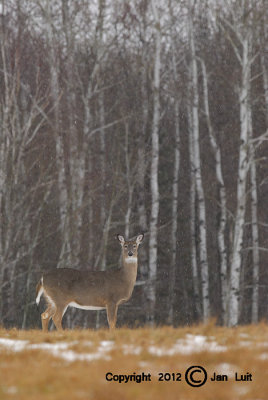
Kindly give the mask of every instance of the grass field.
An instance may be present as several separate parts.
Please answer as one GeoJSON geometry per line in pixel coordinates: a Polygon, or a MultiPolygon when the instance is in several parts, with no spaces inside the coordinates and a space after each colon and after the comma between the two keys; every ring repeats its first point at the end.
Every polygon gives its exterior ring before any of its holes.
{"type": "Polygon", "coordinates": [[[212,322],[206,325],[175,329],[168,327],[152,329],[118,329],[111,333],[107,330],[94,331],[84,330],[66,331],[62,333],[54,332],[44,334],[40,331],[0,330],[0,399],[18,399],[22,400],[61,399],[140,400],[144,399],[149,400],[235,400],[239,399],[256,400],[266,400],[268,396],[268,324],[263,324],[239,327],[232,329],[217,327],[212,322]],[[207,381],[201,387],[193,387],[189,384],[199,385],[205,379],[205,373],[199,366],[203,367],[207,374],[207,381]],[[198,367],[194,370],[185,373],[192,366],[198,367]],[[215,374],[220,381],[211,381],[215,374]],[[247,381],[236,380],[242,378],[247,381]]]}

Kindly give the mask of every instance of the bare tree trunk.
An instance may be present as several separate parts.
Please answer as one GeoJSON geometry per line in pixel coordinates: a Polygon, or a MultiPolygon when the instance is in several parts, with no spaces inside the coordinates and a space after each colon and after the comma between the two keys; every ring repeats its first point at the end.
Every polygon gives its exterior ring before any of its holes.
{"type": "MultiPolygon", "coordinates": [[[[32,304],[30,301],[32,298],[30,290],[32,282],[32,275],[34,263],[34,253],[35,249],[38,244],[38,241],[41,229],[41,220],[40,216],[42,212],[43,207],[47,200],[50,194],[51,190],[51,184],[49,184],[44,194],[44,197],[40,205],[34,215],[33,214],[34,219],[38,219],[37,227],[36,228],[33,239],[31,238],[29,228],[27,231],[28,240],[31,244],[31,248],[29,254],[29,255],[26,284],[26,291],[22,324],[21,328],[26,330],[27,326],[27,321],[29,313],[30,305],[32,304]]],[[[15,299],[15,293],[14,296],[15,299]]]]}
{"type": "Polygon", "coordinates": [[[174,320],[174,308],[175,288],[176,270],[177,250],[178,246],[177,242],[178,216],[178,206],[179,184],[180,157],[180,137],[179,114],[179,103],[178,99],[175,99],[174,104],[175,126],[175,135],[174,158],[173,178],[172,191],[172,215],[171,238],[171,260],[169,282],[169,314],[168,319],[170,324],[173,324],[174,320]]]}
{"type": "Polygon", "coordinates": [[[197,264],[196,233],[196,191],[195,174],[194,157],[192,127],[192,115],[190,107],[190,98],[187,105],[188,120],[189,138],[189,148],[190,170],[190,227],[191,248],[190,252],[191,258],[191,265],[193,281],[193,287],[194,297],[193,301],[194,307],[194,320],[195,318],[199,319],[202,314],[200,304],[199,281],[197,264]]]}
{"type": "MultiPolygon", "coordinates": [[[[171,261],[169,279],[169,309],[168,322],[173,325],[174,322],[174,310],[175,290],[176,272],[177,250],[178,246],[177,240],[178,218],[178,207],[179,185],[180,157],[180,135],[179,112],[179,101],[178,97],[175,97],[174,102],[174,118],[175,124],[174,137],[175,141],[174,152],[173,185],[172,186],[172,214],[171,237],[171,261]]],[[[172,54],[172,68],[174,77],[174,81],[177,82],[178,78],[176,62],[175,55],[175,48],[172,54]]]]}
{"type": "Polygon", "coordinates": [[[266,0],[263,0],[263,11],[262,30],[260,33],[260,44],[261,52],[260,57],[262,73],[263,81],[264,96],[265,106],[266,128],[267,130],[268,126],[268,67],[267,63],[268,45],[268,28],[267,24],[268,14],[266,0]]]}
{"type": "Polygon", "coordinates": [[[227,217],[226,208],[226,193],[222,170],[221,151],[213,131],[212,126],[209,109],[208,92],[208,86],[207,73],[205,64],[203,60],[201,60],[202,71],[203,79],[203,85],[204,107],[207,123],[210,142],[214,155],[216,167],[216,175],[219,191],[219,200],[220,210],[218,232],[217,236],[220,260],[221,284],[221,294],[223,315],[225,320],[226,315],[227,293],[227,252],[225,240],[225,234],[227,217]]]}
{"type": "MultiPolygon", "coordinates": [[[[100,125],[101,125],[100,134],[100,159],[101,181],[101,203],[100,208],[101,206],[100,214],[101,226],[103,230],[105,229],[106,217],[106,194],[105,196],[106,191],[105,187],[106,177],[105,153],[105,130],[104,128],[105,124],[105,120],[104,97],[104,93],[102,89],[98,97],[99,101],[100,125]]],[[[101,270],[106,270],[106,258],[107,250],[105,246],[102,253],[101,264],[101,270]]]]}
{"type": "Polygon", "coordinates": [[[194,156],[193,158],[194,166],[196,190],[198,204],[199,222],[199,237],[200,241],[199,248],[199,252],[201,271],[202,302],[203,304],[203,320],[207,320],[210,315],[209,283],[209,276],[207,252],[206,223],[206,214],[204,193],[202,181],[199,136],[199,124],[198,109],[199,105],[198,84],[198,76],[196,55],[194,35],[193,17],[192,16],[193,8],[189,12],[189,28],[190,40],[191,62],[192,95],[192,140],[194,156]]]}
{"type": "Polygon", "coordinates": [[[232,256],[230,270],[229,295],[228,314],[228,325],[233,326],[237,325],[239,320],[239,302],[240,282],[241,260],[241,254],[243,242],[243,237],[245,220],[246,200],[246,186],[248,167],[248,138],[249,128],[248,124],[249,120],[249,94],[250,68],[249,49],[251,46],[251,34],[248,32],[241,42],[242,48],[241,66],[242,80],[239,97],[240,109],[240,137],[239,160],[237,186],[237,202],[234,229],[232,252],[232,256]]]}
{"type": "MultiPolygon", "coordinates": [[[[85,172],[83,178],[85,184],[86,176],[86,170],[90,178],[92,174],[92,154],[90,136],[90,131],[92,124],[92,115],[91,111],[90,102],[92,94],[92,82],[88,82],[88,85],[86,93],[83,97],[84,114],[83,133],[83,141],[82,150],[80,158],[80,170],[85,172]]],[[[85,193],[85,198],[87,202],[88,213],[87,217],[88,225],[88,244],[87,259],[90,265],[93,261],[93,203],[92,198],[91,187],[89,184],[89,190],[85,193]]]]}
{"type": "Polygon", "coordinates": [[[126,174],[126,184],[128,196],[127,202],[126,200],[127,208],[125,214],[125,237],[128,238],[130,237],[130,222],[131,218],[132,202],[134,186],[133,177],[131,177],[130,173],[130,169],[129,146],[129,127],[127,121],[125,124],[125,152],[126,174]]]}
{"type": "MultiPolygon", "coordinates": [[[[97,81],[100,81],[101,63],[105,61],[104,58],[105,50],[103,42],[103,37],[104,21],[106,6],[106,0],[98,0],[98,14],[94,40],[95,56],[95,61],[88,82],[86,94],[83,99],[85,112],[84,135],[85,144],[83,152],[85,156],[88,152],[87,163],[87,168],[90,177],[93,170],[93,155],[91,149],[90,129],[93,125],[91,107],[90,103],[94,94],[94,89],[97,85],[97,81]]],[[[100,132],[101,148],[101,152],[103,151],[101,158],[101,167],[105,167],[105,138],[104,125],[102,125],[105,121],[105,114],[103,94],[102,89],[98,99],[100,108],[99,121],[101,124],[100,132]]],[[[89,211],[88,215],[89,231],[89,238],[88,259],[93,263],[93,246],[94,242],[93,227],[93,202],[92,193],[88,192],[88,205],[89,211]]],[[[106,268],[106,248],[101,263],[101,269],[106,268]]],[[[102,218],[104,217],[105,211],[103,206],[106,206],[102,203],[101,208],[102,218]]],[[[101,232],[104,238],[105,232],[101,232]]],[[[95,257],[95,267],[97,260],[95,257]]],[[[102,184],[104,185],[104,180],[102,180],[102,184]]],[[[106,174],[103,170],[102,173],[106,174]]],[[[103,185],[102,188],[104,190],[103,185]]],[[[102,192],[103,196],[104,192],[102,192]]]]}
{"type": "Polygon", "coordinates": [[[159,132],[160,110],[160,78],[161,60],[160,56],[161,50],[161,36],[160,23],[158,11],[158,5],[156,5],[155,0],[151,1],[154,18],[154,29],[155,47],[154,70],[153,93],[153,112],[152,135],[152,149],[151,172],[151,176],[150,180],[151,186],[151,205],[150,228],[149,251],[149,286],[148,290],[149,308],[149,321],[152,325],[154,323],[154,319],[156,296],[157,257],[157,230],[159,207],[159,194],[158,177],[159,155],[159,132]]]}
{"type": "MultiPolygon", "coordinates": [[[[146,165],[145,156],[145,145],[146,133],[148,121],[148,105],[147,92],[146,85],[147,87],[146,70],[146,66],[145,55],[143,55],[142,68],[142,81],[141,85],[142,97],[142,120],[141,133],[139,138],[138,149],[138,166],[137,181],[138,203],[138,207],[139,225],[144,233],[148,228],[146,212],[145,203],[145,194],[144,196],[145,184],[146,165]]],[[[147,262],[147,255],[143,252],[144,248],[140,248],[140,260],[142,264],[147,262]]]]}
{"type": "MultiPolygon", "coordinates": [[[[28,172],[32,170],[39,160],[27,157],[27,150],[32,148],[32,141],[38,139],[40,128],[47,117],[39,105],[41,101],[38,84],[33,92],[28,84],[24,82],[24,76],[21,69],[22,56],[21,49],[22,38],[20,37],[22,30],[19,24],[21,15],[20,6],[18,2],[15,16],[18,23],[15,35],[10,42],[5,30],[5,14],[1,15],[0,38],[2,89],[0,105],[1,132],[0,139],[0,211],[1,215],[0,238],[0,311],[1,323],[5,323],[5,314],[8,321],[14,323],[19,316],[20,323],[22,315],[17,314],[16,307],[19,303],[25,282],[28,290],[31,277],[31,268],[22,273],[22,260],[31,263],[33,253],[37,244],[37,239],[39,231],[37,222],[42,205],[35,212],[36,193],[40,187],[45,188],[45,180],[40,184],[39,179],[31,184],[30,191],[28,185],[28,172]],[[16,54],[13,60],[12,40],[16,41],[16,54]],[[18,280],[18,276],[23,278],[18,280]]],[[[32,79],[37,81],[35,74],[39,72],[37,67],[33,67],[32,74],[32,79]]],[[[30,302],[26,301],[25,309],[30,302]]],[[[46,100],[44,94],[42,100],[46,100]]]]}
{"type": "MultiPolygon", "coordinates": [[[[146,211],[145,188],[145,180],[148,163],[146,159],[146,140],[148,128],[149,116],[148,84],[148,79],[147,74],[149,63],[148,47],[144,43],[144,39],[146,35],[146,14],[144,14],[142,24],[142,44],[141,67],[141,103],[142,105],[140,125],[139,129],[140,133],[137,139],[138,152],[137,179],[136,187],[137,193],[137,200],[138,222],[140,232],[144,233],[148,231],[148,221],[146,211]]],[[[148,278],[149,274],[148,255],[148,246],[141,246],[139,252],[139,261],[138,276],[139,282],[143,284],[142,288],[141,301],[147,308],[149,302],[147,297],[148,289],[148,278]]],[[[145,318],[148,318],[149,311],[147,312],[145,318]]]]}
{"type": "Polygon", "coordinates": [[[265,107],[266,113],[265,111],[266,119],[266,127],[268,127],[268,72],[265,63],[265,59],[263,54],[261,54],[261,63],[263,79],[264,96],[265,102],[265,107]]]}
{"type": "Polygon", "coordinates": [[[69,212],[68,208],[69,204],[66,176],[64,157],[64,147],[61,129],[60,112],[60,103],[59,73],[59,62],[56,51],[56,42],[53,31],[52,10],[50,1],[47,0],[44,18],[46,22],[47,30],[47,37],[49,45],[49,58],[51,86],[51,92],[54,106],[55,130],[54,130],[56,150],[56,161],[58,177],[58,189],[59,201],[60,221],[61,243],[61,249],[58,262],[58,267],[63,267],[70,264],[70,256],[71,252],[69,232],[69,212]]]}
{"type": "Polygon", "coordinates": [[[70,260],[72,265],[78,265],[80,260],[80,252],[82,229],[82,204],[84,188],[83,171],[80,170],[81,164],[80,162],[81,154],[79,154],[78,137],[75,121],[75,95],[76,91],[75,84],[76,80],[75,75],[74,61],[75,53],[74,35],[72,23],[72,19],[69,0],[61,0],[62,10],[62,23],[66,44],[66,70],[67,78],[66,103],[68,128],[66,129],[67,133],[69,149],[68,165],[69,167],[69,174],[68,178],[69,182],[68,187],[70,200],[69,215],[70,244],[71,248],[70,260]]]}
{"type": "MultiPolygon", "coordinates": [[[[2,121],[1,122],[0,149],[0,210],[2,214],[4,207],[5,190],[6,172],[8,149],[7,149],[9,141],[6,134],[8,131],[8,125],[7,121],[9,112],[9,107],[10,101],[8,101],[8,97],[9,87],[7,70],[6,59],[6,36],[4,31],[3,26],[0,26],[0,35],[1,55],[3,67],[4,95],[4,99],[0,109],[1,113],[0,117],[2,121]]],[[[3,290],[5,273],[6,268],[5,263],[5,244],[4,246],[6,233],[5,232],[4,225],[2,222],[0,225],[0,320],[3,321],[3,315],[4,311],[3,306],[3,298],[2,294],[3,290]]]]}
{"type": "MultiPolygon", "coordinates": [[[[147,74],[149,62],[147,47],[143,44],[142,48],[141,65],[141,93],[142,115],[141,119],[140,134],[138,138],[138,155],[137,178],[136,191],[137,189],[137,200],[138,218],[139,230],[144,233],[148,231],[148,223],[146,211],[145,196],[145,179],[147,167],[146,156],[146,139],[148,127],[149,113],[148,90],[148,81],[147,74]]],[[[147,295],[148,289],[146,284],[148,276],[148,246],[142,246],[139,251],[139,262],[138,277],[139,281],[143,283],[142,292],[142,303],[147,304],[147,295]]],[[[146,17],[145,14],[142,27],[142,38],[145,38],[146,32],[146,17]]]]}
{"type": "MultiPolygon", "coordinates": [[[[259,250],[259,242],[258,219],[258,205],[257,182],[257,176],[255,154],[255,150],[252,142],[250,145],[250,167],[251,205],[251,225],[252,247],[253,277],[252,305],[251,316],[251,323],[257,323],[259,318],[259,314],[258,310],[259,304],[259,265],[260,261],[259,250]]],[[[252,139],[253,137],[251,108],[248,109],[249,125],[249,138],[252,139]]]]}
{"type": "MultiPolygon", "coordinates": [[[[101,88],[99,88],[100,92],[98,96],[99,112],[100,134],[100,157],[101,179],[101,183],[100,216],[102,231],[102,239],[105,245],[102,248],[102,253],[100,262],[100,266],[101,270],[106,270],[107,243],[110,226],[111,218],[110,214],[106,212],[107,203],[106,202],[106,190],[105,186],[106,182],[106,169],[105,152],[106,148],[105,143],[105,113],[104,90],[101,88]]],[[[105,85],[101,80],[101,59],[104,53],[103,44],[104,22],[106,4],[106,0],[99,0],[98,5],[99,9],[97,26],[96,27],[96,33],[95,37],[96,45],[96,56],[95,73],[98,78],[99,84],[105,85]]],[[[92,213],[92,206],[91,209],[91,221],[93,216],[92,213]]],[[[93,250],[91,247],[91,253],[93,250]]],[[[102,61],[105,62],[104,58],[102,61]]]]}

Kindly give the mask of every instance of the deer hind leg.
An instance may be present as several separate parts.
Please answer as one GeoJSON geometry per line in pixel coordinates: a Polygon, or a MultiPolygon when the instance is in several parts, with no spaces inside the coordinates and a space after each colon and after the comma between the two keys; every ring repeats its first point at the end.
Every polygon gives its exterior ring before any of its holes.
{"type": "Polygon", "coordinates": [[[52,318],[57,330],[60,331],[63,329],[62,326],[62,319],[66,308],[64,307],[57,307],[55,312],[52,318]]]}
{"type": "Polygon", "coordinates": [[[51,319],[55,311],[55,308],[51,305],[49,305],[47,309],[41,315],[42,329],[45,333],[46,332],[48,331],[48,327],[50,319],[51,319]]]}
{"type": "Polygon", "coordinates": [[[115,303],[108,303],[106,309],[107,307],[107,317],[110,330],[112,330],[114,329],[116,324],[117,316],[118,305],[115,303]]]}

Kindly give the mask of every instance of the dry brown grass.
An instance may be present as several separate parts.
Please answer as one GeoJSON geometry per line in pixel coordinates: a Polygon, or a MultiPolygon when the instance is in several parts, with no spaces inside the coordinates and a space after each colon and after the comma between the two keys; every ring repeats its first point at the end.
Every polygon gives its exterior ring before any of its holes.
{"type": "Polygon", "coordinates": [[[156,400],[160,399],[179,400],[236,400],[240,399],[251,400],[266,400],[268,391],[268,325],[263,323],[256,325],[239,327],[232,329],[216,327],[212,321],[210,324],[176,329],[165,327],[154,329],[119,329],[111,333],[107,330],[93,331],[84,330],[44,333],[40,331],[0,330],[0,338],[19,340],[27,340],[29,344],[49,343],[69,343],[69,349],[78,354],[91,354],[97,352],[103,341],[109,341],[113,346],[104,354],[110,358],[90,361],[79,361],[69,362],[44,350],[27,348],[22,351],[15,352],[0,345],[0,400],[12,399],[27,400],[45,399],[58,400],[65,399],[135,400],[156,400]],[[216,343],[220,346],[226,346],[226,350],[219,352],[210,351],[209,346],[187,354],[182,353],[166,354],[177,343],[183,343],[187,335],[205,335],[207,343],[216,343]],[[206,368],[209,377],[206,384],[199,388],[190,387],[185,381],[184,372],[190,365],[200,365],[206,368]],[[151,373],[153,381],[140,383],[132,382],[125,383],[107,382],[104,376],[110,371],[114,374],[151,373]],[[182,382],[158,382],[159,372],[182,372],[182,382]],[[214,372],[220,374],[226,373],[226,368],[230,369],[228,382],[211,382],[210,377],[214,372]],[[235,382],[234,371],[241,373],[252,373],[253,382],[235,382]],[[163,355],[157,355],[150,351],[150,345],[163,351],[163,355]],[[133,351],[139,347],[138,355],[133,351]]]}

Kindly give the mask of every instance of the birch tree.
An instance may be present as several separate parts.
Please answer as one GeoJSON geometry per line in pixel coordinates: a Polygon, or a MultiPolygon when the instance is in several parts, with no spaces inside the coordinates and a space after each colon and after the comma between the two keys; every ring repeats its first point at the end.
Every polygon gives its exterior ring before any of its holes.
{"type": "MultiPolygon", "coordinates": [[[[99,137],[100,143],[100,158],[101,180],[101,202],[100,221],[102,229],[106,232],[105,238],[107,243],[108,234],[110,226],[110,221],[106,220],[107,216],[106,207],[107,207],[106,200],[106,190],[105,186],[106,182],[106,167],[105,158],[106,154],[105,133],[105,128],[104,130],[105,122],[105,115],[104,96],[104,92],[105,91],[101,90],[98,97],[99,107],[99,120],[101,128],[99,137]]],[[[103,249],[101,260],[101,270],[105,270],[106,266],[107,248],[107,244],[103,249]]],[[[91,251],[92,253],[92,248],[91,251]]]]}
{"type": "Polygon", "coordinates": [[[196,189],[194,161],[194,156],[193,141],[192,132],[193,128],[191,106],[190,108],[191,99],[189,99],[187,103],[188,127],[188,132],[189,138],[188,145],[190,168],[190,197],[189,201],[190,215],[190,253],[191,265],[193,284],[193,299],[194,319],[199,319],[202,315],[202,311],[200,305],[200,299],[201,297],[199,291],[199,281],[197,261],[196,230],[196,189]]]}
{"type": "Polygon", "coordinates": [[[58,264],[58,267],[63,267],[71,263],[70,257],[71,255],[71,251],[69,217],[69,209],[68,211],[69,202],[66,178],[66,171],[64,159],[64,148],[63,137],[61,129],[61,121],[60,98],[61,96],[59,84],[59,59],[57,53],[57,39],[55,35],[56,30],[54,24],[53,18],[52,5],[50,1],[46,1],[45,5],[39,3],[41,10],[47,29],[46,33],[49,53],[49,59],[51,91],[54,113],[54,128],[56,155],[56,160],[58,179],[58,193],[59,201],[60,223],[61,243],[61,247],[58,264]]]}
{"type": "Polygon", "coordinates": [[[149,250],[149,286],[148,290],[149,308],[149,319],[150,323],[154,324],[154,317],[156,297],[156,287],[157,265],[157,235],[159,206],[159,188],[158,179],[159,157],[159,133],[160,111],[160,81],[161,59],[161,30],[158,4],[157,0],[152,0],[151,3],[154,19],[154,41],[155,45],[154,62],[153,94],[153,110],[152,133],[151,137],[152,143],[151,168],[150,185],[151,183],[151,206],[150,227],[149,250]]]}
{"type": "MultiPolygon", "coordinates": [[[[231,30],[239,44],[239,46],[229,37],[241,69],[241,83],[239,89],[240,125],[240,138],[236,200],[237,200],[233,234],[232,248],[228,294],[227,322],[229,326],[234,326],[238,324],[239,320],[239,300],[240,284],[241,260],[241,254],[243,246],[243,236],[245,223],[247,176],[248,168],[249,164],[248,160],[249,134],[249,101],[251,70],[251,65],[254,59],[251,54],[252,44],[252,32],[249,26],[243,25],[241,20],[235,21],[232,25],[225,21],[228,26],[231,30]]],[[[242,16],[246,12],[245,3],[242,1],[242,8],[239,10],[242,16]]]]}
{"type": "Polygon", "coordinates": [[[125,143],[124,147],[125,153],[126,177],[127,197],[126,206],[127,204],[125,215],[125,237],[128,238],[130,237],[130,231],[131,211],[133,206],[132,199],[133,199],[134,181],[133,177],[130,172],[131,168],[130,152],[129,143],[129,125],[127,121],[125,124],[125,143]]]}
{"type": "Polygon", "coordinates": [[[81,244],[83,208],[82,208],[84,189],[84,172],[81,168],[81,158],[84,157],[80,154],[79,137],[76,127],[77,116],[75,115],[76,107],[76,72],[75,63],[76,39],[74,29],[74,19],[75,15],[70,0],[61,0],[62,27],[64,34],[66,58],[65,60],[66,82],[65,100],[66,108],[63,112],[65,116],[62,124],[67,132],[66,135],[66,141],[68,141],[69,156],[67,161],[69,172],[68,178],[69,208],[68,212],[69,216],[70,245],[71,249],[70,259],[72,265],[78,265],[80,261],[81,244]]]}
{"type": "MultiPolygon", "coordinates": [[[[178,247],[177,242],[178,218],[178,208],[179,186],[180,155],[180,129],[179,114],[180,100],[176,92],[172,101],[174,109],[174,166],[173,171],[172,194],[172,213],[171,236],[171,259],[169,279],[169,314],[168,319],[170,324],[173,324],[174,320],[174,312],[175,288],[176,272],[177,250],[178,247]]],[[[174,78],[175,83],[179,82],[178,81],[177,65],[175,57],[175,49],[173,49],[172,54],[172,70],[174,78]]]]}
{"type": "MultiPolygon", "coordinates": [[[[0,30],[0,71],[2,86],[0,105],[0,207],[1,214],[0,233],[0,321],[9,325],[14,319],[19,325],[16,307],[20,309],[20,313],[27,314],[27,310],[30,305],[29,291],[32,281],[33,257],[40,240],[40,226],[38,218],[43,209],[44,204],[42,199],[47,199],[50,193],[51,183],[51,177],[48,170],[32,183],[30,189],[28,186],[32,178],[32,171],[36,163],[29,154],[33,144],[38,140],[40,132],[47,121],[47,116],[43,109],[47,101],[47,93],[41,94],[38,80],[39,70],[38,66],[34,67],[32,81],[27,81],[27,77],[21,72],[24,59],[24,55],[21,50],[22,42],[29,32],[23,32],[20,27],[16,33],[8,31],[7,21],[3,12],[0,30]],[[26,299],[23,300],[25,305],[23,310],[18,290],[21,281],[26,283],[26,299]],[[21,273],[23,263],[28,263],[28,269],[21,273]],[[17,50],[16,57],[13,58],[15,43],[17,50]]],[[[22,18],[19,7],[14,18],[19,24],[22,18]]],[[[27,50],[32,48],[32,36],[29,41],[27,50]]]]}
{"type": "Polygon", "coordinates": [[[251,319],[251,323],[257,323],[259,315],[259,267],[260,263],[259,248],[259,240],[258,217],[258,203],[257,180],[257,175],[255,155],[255,151],[254,146],[252,142],[253,137],[252,124],[252,117],[251,110],[249,107],[248,113],[249,121],[248,119],[249,127],[250,151],[250,187],[251,219],[251,225],[252,247],[253,280],[252,302],[251,319]]]}
{"type": "Polygon", "coordinates": [[[210,315],[209,281],[208,259],[207,254],[206,219],[206,209],[201,170],[200,146],[199,139],[199,118],[198,114],[199,104],[198,81],[198,74],[196,53],[194,33],[193,12],[194,14],[194,3],[192,2],[189,8],[188,20],[189,30],[190,62],[190,73],[191,81],[190,85],[192,96],[191,112],[192,114],[192,131],[191,133],[192,137],[193,161],[196,191],[198,206],[199,244],[199,251],[201,274],[202,302],[203,306],[203,320],[207,320],[210,315]]]}
{"type": "Polygon", "coordinates": [[[267,63],[268,45],[268,29],[267,25],[268,21],[268,16],[267,5],[264,0],[263,1],[263,9],[262,28],[260,33],[261,51],[260,57],[261,61],[261,65],[263,81],[264,95],[265,106],[266,128],[267,130],[268,126],[268,67],[267,63]]]}
{"type": "MultiPolygon", "coordinates": [[[[250,178],[251,210],[251,224],[252,246],[253,277],[252,305],[251,316],[251,323],[257,323],[259,319],[259,298],[260,270],[259,237],[258,205],[257,162],[255,154],[255,147],[253,138],[252,115],[251,109],[249,109],[249,134],[251,143],[250,144],[250,178]]],[[[268,47],[267,42],[268,38],[267,17],[268,17],[267,8],[264,1],[263,4],[263,15],[261,29],[259,34],[260,36],[259,43],[260,41],[260,55],[261,69],[263,81],[264,97],[264,105],[266,128],[266,136],[268,129],[268,72],[266,59],[268,47]]]]}
{"type": "Polygon", "coordinates": [[[221,282],[221,299],[223,315],[226,316],[227,294],[227,246],[225,240],[226,222],[227,218],[226,199],[226,192],[222,169],[222,159],[221,150],[217,142],[213,129],[210,114],[208,95],[208,79],[206,66],[204,60],[201,60],[201,64],[203,80],[203,87],[204,109],[205,114],[207,123],[209,138],[211,147],[213,151],[215,162],[215,169],[217,182],[218,186],[219,196],[219,222],[217,235],[217,239],[219,251],[220,264],[221,282]]]}
{"type": "MultiPolygon", "coordinates": [[[[118,265],[118,250],[112,236],[120,229],[130,236],[138,226],[148,237],[141,249],[139,261],[139,279],[143,286],[138,286],[119,319],[124,325],[158,321],[162,323],[190,322],[207,318],[211,312],[229,325],[251,321],[256,322],[266,316],[267,278],[264,253],[266,228],[266,171],[268,98],[267,57],[267,13],[266,0],[227,0],[222,7],[217,0],[205,2],[193,0],[188,4],[171,0],[166,7],[157,0],[128,2],[121,0],[113,3],[102,0],[92,2],[70,1],[11,0],[3,2],[0,31],[0,132],[0,321],[3,325],[27,328],[40,322],[34,303],[34,287],[42,270],[69,265],[78,268],[106,269],[118,265]],[[213,13],[216,6],[220,9],[217,19],[213,13]],[[165,235],[159,235],[160,226],[165,235]]],[[[101,327],[106,321],[100,314],[67,311],[67,326],[101,327]]]]}
{"type": "MultiPolygon", "coordinates": [[[[145,233],[148,229],[148,223],[146,211],[145,196],[145,180],[147,167],[146,156],[146,141],[149,122],[148,79],[149,57],[148,53],[149,47],[146,40],[147,26],[148,22],[147,22],[146,13],[142,16],[141,29],[141,92],[142,114],[140,132],[138,140],[138,158],[137,177],[138,209],[138,217],[140,229],[145,233]]],[[[141,278],[142,282],[145,279],[147,271],[148,259],[148,252],[144,245],[139,251],[141,278]]]]}
{"type": "Polygon", "coordinates": [[[175,131],[174,138],[175,136],[174,157],[173,182],[172,187],[172,216],[171,239],[171,252],[172,252],[170,269],[169,290],[170,301],[169,310],[169,322],[173,325],[174,319],[174,310],[175,288],[176,272],[177,250],[178,245],[177,245],[178,213],[178,205],[179,183],[180,154],[180,137],[179,114],[179,102],[177,98],[174,103],[175,127],[175,131]]]}

